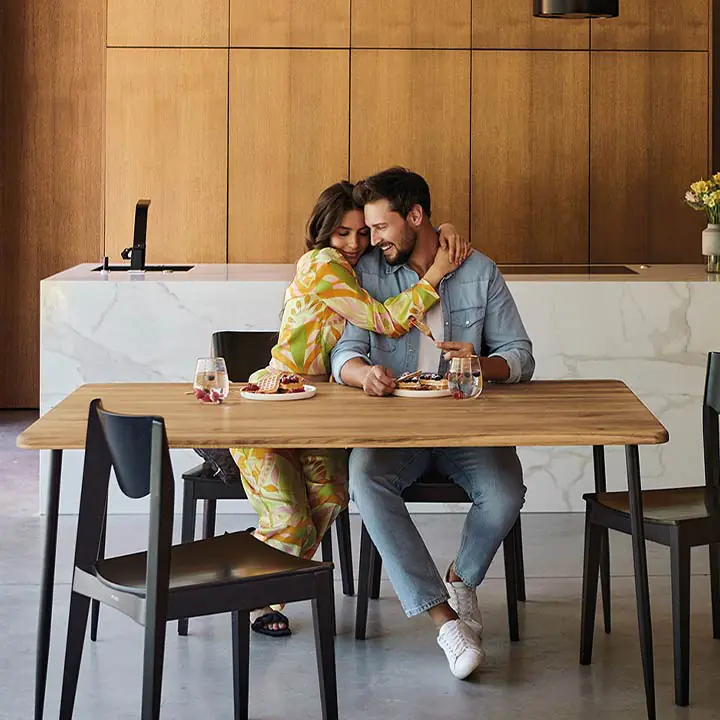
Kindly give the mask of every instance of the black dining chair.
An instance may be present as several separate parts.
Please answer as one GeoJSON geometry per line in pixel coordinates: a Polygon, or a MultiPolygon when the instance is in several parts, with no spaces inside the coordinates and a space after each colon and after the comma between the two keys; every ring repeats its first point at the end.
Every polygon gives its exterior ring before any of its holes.
{"type": "MultiPolygon", "coordinates": [[[[642,493],[644,533],[647,539],[670,548],[674,655],[675,703],[681,707],[689,704],[690,581],[691,577],[690,551],[693,546],[709,545],[713,637],[720,640],[720,447],[718,415],[720,411],[720,353],[715,352],[708,355],[702,414],[705,484],[701,486],[649,490],[642,493]]],[[[585,495],[586,514],[580,655],[580,664],[590,664],[592,657],[598,570],[603,531],[610,529],[630,534],[629,496],[627,492],[602,492],[585,495]]]]}
{"type": "Polygon", "coordinates": [[[59,717],[63,720],[72,718],[91,598],[113,607],[145,627],[144,641],[141,720],[156,720],[160,715],[166,623],[174,619],[222,613],[232,613],[232,666],[234,693],[234,718],[247,720],[249,701],[249,610],[278,602],[312,600],[323,719],[336,720],[338,716],[334,646],[332,564],[299,559],[262,543],[244,531],[173,546],[174,481],[163,417],[124,416],[105,411],[97,398],[90,404],[80,502],[59,717]],[[106,558],[101,539],[107,519],[106,511],[111,468],[121,491],[129,498],[150,498],[150,517],[146,551],[106,558]]]}
{"type": "MultiPolygon", "coordinates": [[[[216,529],[217,500],[247,499],[239,471],[228,449],[197,450],[205,461],[182,473],[183,493],[181,530],[182,543],[195,540],[198,501],[204,500],[202,528],[202,538],[214,537],[216,529]]],[[[267,365],[278,336],[276,332],[244,331],[219,331],[212,334],[212,355],[225,358],[230,382],[246,382],[252,372],[267,365]]],[[[353,569],[349,514],[345,509],[335,520],[336,525],[343,593],[348,596],[354,595],[353,569]]],[[[332,528],[323,537],[321,548],[323,562],[333,562],[332,528]]],[[[91,623],[91,639],[96,641],[99,617],[99,603],[94,602],[92,606],[91,623]]],[[[178,633],[183,636],[188,634],[188,619],[181,618],[178,622],[178,633]]]]}
{"type": "MultiPolygon", "coordinates": [[[[522,539],[521,520],[519,515],[517,521],[504,540],[503,544],[510,639],[516,642],[519,638],[518,601],[525,601],[525,581],[522,539]]],[[[363,523],[361,533],[361,541],[355,627],[355,639],[365,640],[369,599],[379,598],[382,563],[381,557],[363,523]]],[[[405,502],[467,503],[472,502],[465,491],[446,476],[436,472],[431,472],[405,490],[402,495],[405,502]]]]}

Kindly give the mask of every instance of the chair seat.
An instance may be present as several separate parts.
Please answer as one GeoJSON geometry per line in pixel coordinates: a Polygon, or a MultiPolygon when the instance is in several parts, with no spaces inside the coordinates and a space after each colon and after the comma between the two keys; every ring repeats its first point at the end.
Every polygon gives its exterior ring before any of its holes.
{"type": "MultiPolygon", "coordinates": [[[[642,491],[643,505],[643,514],[645,521],[661,524],[678,524],[685,521],[710,518],[714,515],[720,518],[720,507],[713,512],[708,509],[706,502],[706,487],[673,488],[642,491]]],[[[592,493],[584,495],[586,502],[596,503],[603,507],[629,516],[629,494],[625,492],[606,492],[604,493],[592,493]]]]}
{"type": "MultiPolygon", "coordinates": [[[[332,563],[325,563],[302,559],[276,549],[258,540],[248,532],[235,532],[172,547],[169,586],[170,591],[186,588],[210,585],[221,585],[227,582],[237,583],[240,578],[248,579],[303,572],[312,572],[322,568],[332,567],[332,563]]],[[[145,596],[147,552],[142,552],[105,559],[97,562],[95,566],[96,577],[109,587],[143,597],[145,596]]]]}
{"type": "Polygon", "coordinates": [[[182,478],[185,480],[197,481],[198,480],[223,482],[218,472],[215,472],[209,462],[204,462],[182,473],[182,478]]]}

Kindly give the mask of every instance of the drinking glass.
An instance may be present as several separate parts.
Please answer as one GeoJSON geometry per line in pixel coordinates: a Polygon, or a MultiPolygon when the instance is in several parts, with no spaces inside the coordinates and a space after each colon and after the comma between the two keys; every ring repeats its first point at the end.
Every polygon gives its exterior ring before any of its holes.
{"type": "Polygon", "coordinates": [[[222,403],[229,394],[229,380],[225,360],[221,357],[207,357],[197,359],[193,387],[195,396],[203,402],[222,403]]]}
{"type": "Polygon", "coordinates": [[[457,399],[469,399],[477,397],[482,393],[483,386],[482,370],[478,356],[473,355],[465,357],[456,357],[451,359],[448,375],[448,386],[453,395],[457,399]]]}

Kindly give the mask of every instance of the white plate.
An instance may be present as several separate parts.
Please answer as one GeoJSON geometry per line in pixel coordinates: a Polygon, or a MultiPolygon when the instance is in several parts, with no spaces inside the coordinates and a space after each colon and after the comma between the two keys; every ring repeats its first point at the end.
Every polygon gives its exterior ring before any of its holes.
{"type": "Polygon", "coordinates": [[[243,391],[240,393],[242,398],[250,400],[265,401],[288,401],[308,399],[312,397],[316,394],[316,387],[311,385],[305,384],[305,389],[303,392],[276,394],[266,394],[243,391]]]}
{"type": "Polygon", "coordinates": [[[411,398],[433,398],[446,397],[452,394],[449,389],[431,390],[417,390],[395,389],[392,394],[396,396],[411,398]]]}

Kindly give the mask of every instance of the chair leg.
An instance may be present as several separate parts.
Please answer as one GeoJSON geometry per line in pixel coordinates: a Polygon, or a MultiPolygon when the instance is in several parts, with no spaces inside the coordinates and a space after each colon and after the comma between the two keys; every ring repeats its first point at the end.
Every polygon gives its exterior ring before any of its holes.
{"type": "Polygon", "coordinates": [[[709,545],[712,608],[713,639],[720,639],[720,544],[709,545]]]}
{"type": "Polygon", "coordinates": [[[343,594],[347,596],[353,596],[355,592],[353,572],[353,565],[349,513],[346,508],[338,516],[335,523],[337,532],[339,555],[343,590],[343,594]]]}
{"type": "Polygon", "coordinates": [[[513,528],[515,535],[515,553],[516,567],[517,589],[517,599],[521,602],[526,602],[525,572],[524,569],[524,555],[522,533],[521,515],[519,515],[513,528]]]}
{"type": "Polygon", "coordinates": [[[249,611],[242,612],[236,611],[231,613],[232,619],[232,647],[233,669],[234,720],[248,720],[249,714],[249,650],[250,636],[249,611]]]}
{"type": "Polygon", "coordinates": [[[204,502],[203,525],[203,539],[214,537],[216,529],[216,520],[217,500],[213,499],[206,499],[204,502]]]}
{"type": "Polygon", "coordinates": [[[372,599],[378,599],[380,595],[380,589],[382,570],[382,559],[374,544],[371,544],[370,577],[370,590],[369,597],[372,599]]]}
{"type": "MultiPolygon", "coordinates": [[[[91,605],[91,623],[90,638],[94,643],[97,639],[97,633],[99,621],[100,602],[97,600],[92,600],[91,605]]],[[[99,546],[99,553],[100,557],[104,557],[106,544],[106,536],[107,516],[103,523],[99,546]]]]}
{"type": "Polygon", "coordinates": [[[332,528],[330,527],[326,532],[322,539],[321,544],[322,562],[333,562],[332,541],[332,528]]]}
{"type": "MultiPolygon", "coordinates": [[[[194,541],[195,537],[195,532],[197,509],[197,503],[194,490],[194,482],[186,480],[184,484],[181,527],[181,543],[188,543],[194,541]]],[[[178,635],[183,636],[187,636],[188,632],[188,618],[180,618],[178,621],[178,635]]]]}
{"type": "Polygon", "coordinates": [[[516,531],[512,528],[503,541],[503,549],[506,583],[506,587],[508,618],[510,640],[513,642],[519,641],[518,596],[517,557],[516,536],[516,531]]]}
{"type": "Polygon", "coordinates": [[[591,522],[587,510],[585,521],[584,560],[583,571],[580,653],[580,665],[590,665],[592,658],[592,654],[597,597],[598,578],[602,545],[603,529],[591,522]]]}
{"type": "Polygon", "coordinates": [[[71,594],[64,667],[59,716],[59,720],[68,720],[72,718],[85,636],[87,625],[87,619],[91,599],[73,591],[71,594]]]}
{"type": "Polygon", "coordinates": [[[148,613],[145,628],[142,692],[142,701],[141,720],[159,720],[160,716],[162,685],[166,629],[167,622],[164,616],[158,617],[156,613],[148,613]]]}
{"type": "Polygon", "coordinates": [[[672,540],[671,547],[671,573],[674,657],[675,704],[682,707],[689,705],[689,685],[690,665],[689,661],[690,627],[690,547],[682,542],[676,533],[672,540]]]}
{"type": "Polygon", "coordinates": [[[317,579],[317,595],[312,601],[315,635],[316,653],[320,690],[322,713],[323,720],[339,720],[338,707],[335,656],[334,635],[334,628],[332,620],[332,607],[334,603],[333,581],[331,573],[319,573],[317,579]]]}
{"type": "Polygon", "coordinates": [[[355,632],[355,639],[360,640],[364,640],[366,636],[366,631],[369,595],[370,590],[371,558],[373,551],[373,544],[363,522],[361,525],[361,538],[358,583],[356,609],[355,632]]]}

